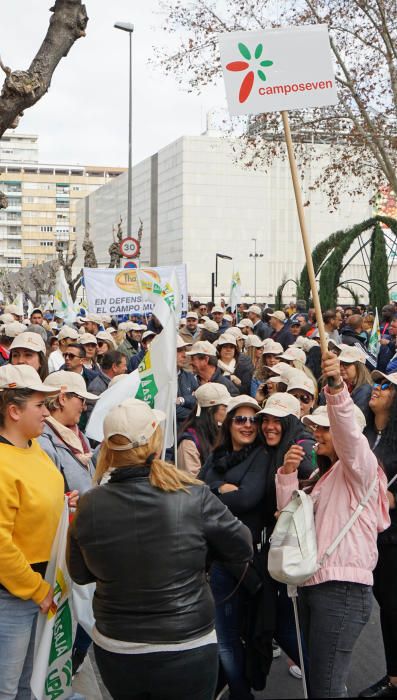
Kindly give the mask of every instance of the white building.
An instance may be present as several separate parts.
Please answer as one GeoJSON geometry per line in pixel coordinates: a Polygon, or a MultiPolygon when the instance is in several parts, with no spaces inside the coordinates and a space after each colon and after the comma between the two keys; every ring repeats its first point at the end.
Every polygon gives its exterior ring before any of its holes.
{"type": "MultiPolygon", "coordinates": [[[[82,239],[87,221],[91,223],[91,232],[99,264],[107,267],[109,261],[108,248],[112,241],[112,230],[122,215],[124,235],[136,235],[141,217],[144,229],[141,263],[155,265],[187,263],[189,293],[193,298],[208,299],[211,293],[211,274],[215,269],[216,253],[232,256],[233,261],[218,259],[218,282],[216,298],[229,293],[232,268],[239,271],[243,288],[249,301],[255,297],[255,264],[256,268],[256,299],[261,302],[272,303],[278,286],[284,277],[296,279],[305,263],[288,162],[276,159],[267,173],[244,169],[236,164],[231,142],[224,138],[202,135],[194,137],[181,137],[133,168],[133,232],[127,232],[125,226],[127,219],[127,173],[123,174],[78,203],[76,213],[77,240],[82,239]],[[258,257],[254,259],[255,245],[258,257]]],[[[302,197],[312,203],[305,209],[312,247],[335,231],[348,228],[372,216],[369,193],[354,201],[344,195],[339,211],[330,213],[322,192],[311,192],[309,188],[319,172],[317,162],[306,169],[302,197]]],[[[345,278],[364,278],[363,264],[350,265],[345,278]]],[[[293,284],[286,288],[286,301],[295,292],[293,284]]],[[[318,145],[318,149],[328,149],[328,145],[318,145]]]]}

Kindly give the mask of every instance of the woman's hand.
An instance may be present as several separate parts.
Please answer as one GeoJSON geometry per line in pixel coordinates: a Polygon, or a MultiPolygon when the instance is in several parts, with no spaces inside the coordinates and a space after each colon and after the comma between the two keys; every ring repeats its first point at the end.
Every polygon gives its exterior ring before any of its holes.
{"type": "Polygon", "coordinates": [[[396,507],[396,500],[395,496],[391,491],[387,491],[387,496],[389,503],[389,509],[395,509],[396,507]]]}
{"type": "Polygon", "coordinates": [[[238,490],[238,488],[237,486],[233,484],[225,483],[218,488],[219,493],[223,494],[238,490]]]}
{"type": "Polygon", "coordinates": [[[71,491],[66,494],[68,498],[68,505],[69,509],[76,509],[79,498],[79,491],[75,490],[71,491]]]}
{"type": "Polygon", "coordinates": [[[305,451],[301,446],[297,445],[292,445],[284,457],[283,470],[284,474],[290,474],[296,471],[298,468],[305,455],[305,451]]]}
{"type": "Polygon", "coordinates": [[[241,381],[236,375],[232,374],[230,377],[231,381],[237,386],[241,386],[241,381]]]}
{"type": "Polygon", "coordinates": [[[39,605],[40,613],[43,614],[47,614],[50,609],[54,603],[53,598],[53,589],[51,586],[46,596],[41,602],[39,605]]]}
{"type": "Polygon", "coordinates": [[[334,353],[328,351],[322,354],[322,369],[324,377],[328,378],[332,377],[334,380],[334,387],[328,387],[328,390],[332,393],[340,391],[342,387],[337,385],[343,384],[340,372],[340,362],[338,358],[334,353]]]}

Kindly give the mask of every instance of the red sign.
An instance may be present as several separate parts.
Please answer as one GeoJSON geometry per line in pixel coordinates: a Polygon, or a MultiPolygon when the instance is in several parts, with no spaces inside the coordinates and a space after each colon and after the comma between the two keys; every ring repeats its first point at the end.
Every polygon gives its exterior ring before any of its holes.
{"type": "Polygon", "coordinates": [[[139,256],[140,252],[140,245],[138,240],[132,237],[127,237],[121,240],[120,247],[120,251],[123,257],[131,258],[135,258],[139,256]]]}

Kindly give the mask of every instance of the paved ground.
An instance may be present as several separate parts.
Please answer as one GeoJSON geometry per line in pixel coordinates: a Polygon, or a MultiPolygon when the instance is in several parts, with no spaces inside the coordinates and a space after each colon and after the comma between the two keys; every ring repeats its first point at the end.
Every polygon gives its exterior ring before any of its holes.
{"type": "MultiPolygon", "coordinates": [[[[385,672],[383,653],[383,648],[380,631],[378,610],[376,605],[371,620],[365,629],[356,647],[349,682],[349,697],[357,697],[358,692],[383,676],[385,672]]],[[[256,700],[299,698],[303,697],[301,681],[295,679],[289,674],[286,660],[283,655],[273,662],[271,671],[265,692],[255,694],[256,700]]],[[[73,686],[74,690],[80,693],[88,700],[111,700],[111,696],[107,692],[102,683],[95,665],[93,655],[90,651],[90,656],[86,661],[81,671],[77,676],[73,686]]]]}

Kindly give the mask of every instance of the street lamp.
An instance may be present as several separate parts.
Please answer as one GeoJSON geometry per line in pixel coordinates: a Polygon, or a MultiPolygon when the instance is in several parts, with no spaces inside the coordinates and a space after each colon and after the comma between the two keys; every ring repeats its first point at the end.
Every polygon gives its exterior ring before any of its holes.
{"type": "Polygon", "coordinates": [[[127,194],[128,199],[127,202],[127,236],[132,236],[132,34],[134,31],[134,25],[130,23],[120,22],[116,22],[113,26],[117,29],[128,32],[129,36],[129,122],[128,155],[128,171],[127,194]]]}
{"type": "Polygon", "coordinates": [[[250,239],[255,242],[254,243],[254,254],[250,253],[249,256],[250,257],[254,258],[254,300],[256,303],[257,299],[257,258],[262,257],[263,257],[263,253],[258,253],[257,250],[257,239],[255,238],[250,239]]]}
{"type": "Polygon", "coordinates": [[[218,258],[230,260],[234,260],[233,259],[232,257],[225,254],[216,253],[215,273],[211,273],[211,299],[213,304],[215,300],[215,287],[217,287],[218,281],[218,258]]]}

